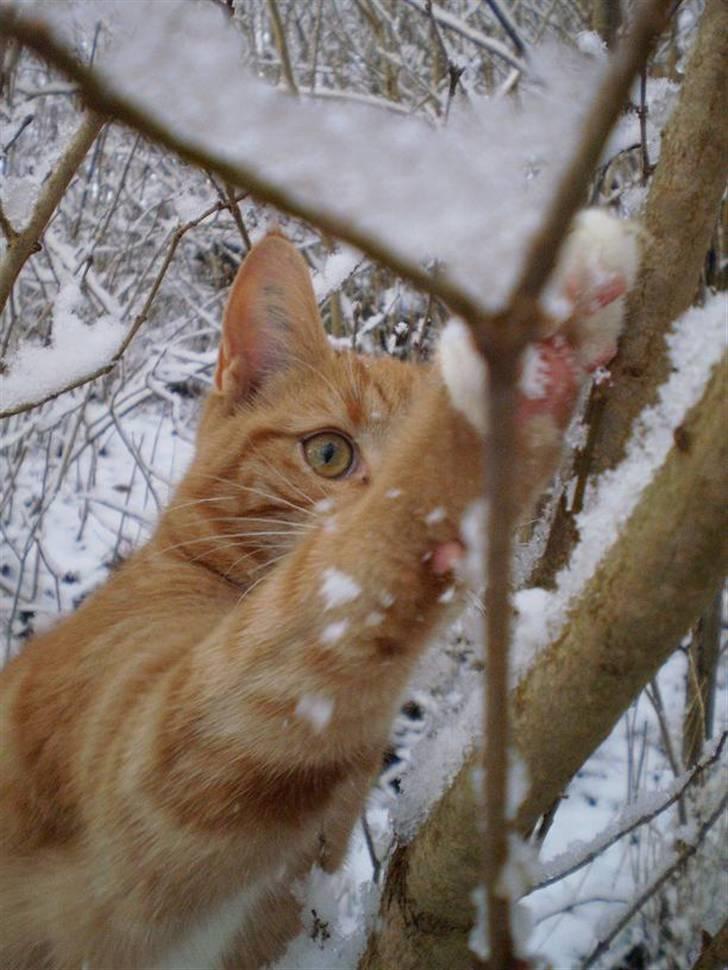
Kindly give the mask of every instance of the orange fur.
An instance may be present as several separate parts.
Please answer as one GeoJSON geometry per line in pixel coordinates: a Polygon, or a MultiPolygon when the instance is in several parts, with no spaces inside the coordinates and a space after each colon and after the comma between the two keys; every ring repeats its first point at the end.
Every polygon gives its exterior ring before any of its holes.
{"type": "MultiPolygon", "coordinates": [[[[431,568],[432,551],[458,539],[461,514],[482,491],[481,441],[464,417],[453,409],[436,369],[334,352],[324,338],[304,261],[284,238],[272,234],[254,249],[239,273],[228,304],[215,383],[200,421],[195,459],[151,539],[78,611],[32,643],[0,675],[0,966],[5,970],[98,970],[193,966],[207,921],[220,930],[220,951],[204,965],[254,969],[274,957],[299,925],[289,886],[317,861],[331,870],[339,865],[384,748],[412,664],[443,614],[439,595],[453,580],[431,568]],[[319,477],[305,461],[300,441],[318,430],[339,430],[357,444],[358,463],[345,478],[319,477]],[[329,569],[352,580],[358,592],[328,609],[324,586],[329,569]],[[300,713],[302,698],[324,699],[331,719],[322,725],[300,713]]],[[[558,451],[558,435],[551,429],[526,440],[530,462],[522,501],[543,479],[558,451]]]]}

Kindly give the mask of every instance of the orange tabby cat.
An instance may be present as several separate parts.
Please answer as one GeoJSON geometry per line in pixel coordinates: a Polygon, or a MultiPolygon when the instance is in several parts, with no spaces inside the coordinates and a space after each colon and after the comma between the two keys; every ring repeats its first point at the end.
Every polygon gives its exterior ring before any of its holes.
{"type": "MultiPolygon", "coordinates": [[[[451,327],[438,366],[425,367],[331,350],[322,328],[305,263],[286,239],[272,234],[254,248],[238,274],[228,303],[214,386],[203,411],[194,460],[151,540],[74,614],[33,642],[0,675],[0,967],[4,970],[254,969],[275,956],[299,925],[289,886],[315,863],[337,868],[381,758],[407,676],[446,607],[439,602],[462,550],[458,527],[465,509],[483,492],[478,368],[455,374],[468,340],[451,327]]],[[[542,343],[541,389],[525,399],[519,434],[529,460],[519,481],[522,505],[545,480],[558,455],[560,437],[584,370],[614,344],[615,328],[609,325],[598,351],[580,352],[584,330],[572,316],[562,335],[542,343]]],[[[613,290],[595,302],[607,303],[624,290],[624,271],[613,290]]]]}

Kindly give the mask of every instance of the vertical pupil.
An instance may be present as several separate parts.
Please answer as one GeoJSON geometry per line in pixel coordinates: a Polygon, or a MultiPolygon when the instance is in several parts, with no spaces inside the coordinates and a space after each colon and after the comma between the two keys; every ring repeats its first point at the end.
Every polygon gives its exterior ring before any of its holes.
{"type": "Polygon", "coordinates": [[[334,457],[336,450],[335,444],[331,442],[327,442],[322,449],[322,458],[324,463],[328,464],[334,457]]]}

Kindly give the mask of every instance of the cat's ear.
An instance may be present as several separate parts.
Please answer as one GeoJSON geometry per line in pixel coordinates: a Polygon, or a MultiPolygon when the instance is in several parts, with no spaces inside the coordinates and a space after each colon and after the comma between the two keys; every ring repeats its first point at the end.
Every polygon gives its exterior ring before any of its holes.
{"type": "Polygon", "coordinates": [[[269,376],[296,365],[319,364],[323,356],[331,352],[320,318],[307,264],[293,245],[281,235],[273,233],[268,235],[251,249],[237,273],[230,292],[223,319],[222,335],[214,381],[214,389],[231,401],[242,401],[250,397],[269,376]]]}

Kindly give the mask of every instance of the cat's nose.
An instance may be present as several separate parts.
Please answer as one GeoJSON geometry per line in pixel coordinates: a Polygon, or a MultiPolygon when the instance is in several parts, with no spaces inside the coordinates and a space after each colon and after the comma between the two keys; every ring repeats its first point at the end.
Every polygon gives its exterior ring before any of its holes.
{"type": "Polygon", "coordinates": [[[368,485],[370,482],[370,470],[368,465],[365,461],[361,461],[351,477],[354,480],[363,485],[368,485]]]}

